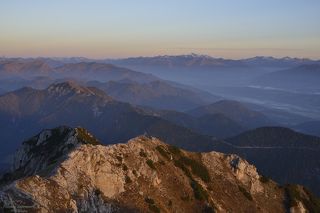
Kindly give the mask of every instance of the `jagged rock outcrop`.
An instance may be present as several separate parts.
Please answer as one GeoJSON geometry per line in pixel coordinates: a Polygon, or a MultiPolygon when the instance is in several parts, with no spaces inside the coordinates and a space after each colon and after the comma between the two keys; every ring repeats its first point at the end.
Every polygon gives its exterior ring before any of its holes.
{"type": "Polygon", "coordinates": [[[107,146],[102,145],[89,133],[85,129],[77,128],[60,127],[55,129],[45,131],[25,142],[16,154],[11,172],[5,175],[1,180],[0,199],[0,209],[36,212],[215,212],[284,212],[288,210],[294,212],[312,211],[318,208],[319,201],[302,187],[298,186],[281,187],[271,180],[261,176],[257,173],[256,168],[244,160],[235,155],[227,155],[215,152],[205,153],[191,153],[166,144],[153,137],[140,136],[129,141],[125,144],[119,144],[107,146]]]}

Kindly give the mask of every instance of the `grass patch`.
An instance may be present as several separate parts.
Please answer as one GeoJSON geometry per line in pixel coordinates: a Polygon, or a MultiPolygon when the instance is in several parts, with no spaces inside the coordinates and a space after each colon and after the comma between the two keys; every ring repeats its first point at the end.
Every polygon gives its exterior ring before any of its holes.
{"type": "Polygon", "coordinates": [[[189,200],[190,202],[190,198],[188,194],[186,195],[184,195],[180,197],[182,201],[188,202],[189,200]]]}
{"type": "Polygon", "coordinates": [[[177,147],[172,145],[168,145],[168,148],[169,152],[175,155],[181,155],[182,154],[181,150],[177,147]]]}
{"type": "Polygon", "coordinates": [[[200,178],[205,182],[209,182],[210,180],[210,176],[208,171],[206,167],[201,163],[197,161],[187,157],[184,156],[180,158],[180,160],[182,163],[191,167],[192,173],[200,178]]]}
{"type": "Polygon", "coordinates": [[[189,179],[192,179],[192,176],[188,168],[179,160],[174,160],[174,165],[182,170],[189,179]]]}
{"type": "Polygon", "coordinates": [[[142,157],[146,158],[147,156],[147,155],[143,149],[140,149],[139,155],[142,157]]]}
{"type": "Polygon", "coordinates": [[[303,187],[303,191],[306,193],[307,197],[302,195],[302,193],[299,189],[297,185],[288,185],[284,187],[288,198],[289,203],[289,207],[294,207],[298,205],[298,201],[302,202],[309,212],[320,212],[320,199],[314,196],[310,191],[303,187]]]}
{"type": "Polygon", "coordinates": [[[130,177],[126,175],[125,178],[125,183],[129,184],[133,182],[132,181],[130,177]]]}
{"type": "MultiPolygon", "coordinates": [[[[184,155],[180,149],[174,146],[170,145],[171,146],[168,146],[169,151],[174,155],[174,164],[181,169],[182,169],[187,176],[192,179],[192,175],[191,175],[189,170],[188,167],[190,167],[193,174],[198,177],[202,179],[205,182],[210,182],[210,175],[208,170],[206,166],[201,162],[188,157],[184,155]]],[[[159,150],[160,154],[162,153],[168,157],[169,157],[168,154],[163,148],[159,147],[159,150]]]]}
{"type": "Polygon", "coordinates": [[[146,197],[145,200],[146,203],[153,205],[155,204],[154,200],[152,198],[146,197]]]}
{"type": "Polygon", "coordinates": [[[203,210],[201,211],[204,213],[215,213],[215,209],[213,207],[209,206],[205,206],[203,210]]]}
{"type": "Polygon", "coordinates": [[[156,170],[156,168],[153,161],[150,159],[149,158],[146,162],[149,167],[154,170],[156,170]]]}
{"type": "Polygon", "coordinates": [[[159,207],[155,205],[150,205],[149,203],[149,207],[150,211],[157,213],[160,213],[161,212],[159,207]]]}
{"type": "Polygon", "coordinates": [[[155,201],[151,198],[147,197],[146,196],[145,201],[148,205],[150,211],[158,213],[160,213],[160,208],[156,206],[155,201]]]}
{"type": "Polygon", "coordinates": [[[159,146],[156,147],[156,150],[165,158],[169,160],[170,160],[170,158],[169,154],[163,147],[159,145],[159,146]]]}
{"type": "Polygon", "coordinates": [[[285,188],[286,193],[288,198],[289,204],[290,207],[294,207],[298,205],[297,201],[301,201],[302,197],[301,199],[300,193],[297,188],[297,186],[293,185],[287,185],[285,188]]]}
{"type": "Polygon", "coordinates": [[[189,182],[191,183],[190,184],[192,188],[194,193],[194,197],[198,200],[203,201],[208,199],[208,194],[206,190],[204,189],[203,188],[197,181],[193,180],[189,182]]]}
{"type": "Polygon", "coordinates": [[[122,162],[122,157],[120,156],[116,156],[116,159],[121,162],[122,162]]]}
{"type": "Polygon", "coordinates": [[[270,180],[268,177],[264,176],[260,176],[259,181],[260,179],[260,182],[264,183],[268,183],[270,180]]]}
{"type": "Polygon", "coordinates": [[[128,167],[124,164],[123,163],[122,168],[125,172],[126,171],[128,170],[128,167]]]}
{"type": "Polygon", "coordinates": [[[194,179],[192,175],[193,174],[198,177],[203,181],[205,182],[209,182],[211,178],[209,172],[207,168],[203,163],[188,157],[184,155],[182,151],[178,148],[174,146],[168,146],[168,148],[171,154],[173,154],[174,161],[174,165],[182,170],[187,177],[189,178],[190,182],[190,186],[192,187],[194,194],[194,196],[196,199],[201,201],[208,200],[209,195],[207,191],[195,180],[194,179]]]}
{"type": "Polygon", "coordinates": [[[77,138],[81,141],[86,144],[98,145],[101,144],[99,141],[83,128],[76,128],[76,130],[78,134],[77,138]]]}
{"type": "Polygon", "coordinates": [[[253,201],[252,195],[244,188],[242,186],[238,186],[240,192],[241,190],[242,193],[248,200],[253,201]]]}
{"type": "Polygon", "coordinates": [[[161,160],[157,162],[160,162],[158,163],[164,166],[165,164],[165,162],[161,160]]]}
{"type": "Polygon", "coordinates": [[[100,190],[101,189],[95,189],[94,193],[97,197],[103,194],[102,193],[100,190]]]}
{"type": "Polygon", "coordinates": [[[136,177],[137,175],[137,171],[136,170],[132,170],[132,172],[136,177]]]}

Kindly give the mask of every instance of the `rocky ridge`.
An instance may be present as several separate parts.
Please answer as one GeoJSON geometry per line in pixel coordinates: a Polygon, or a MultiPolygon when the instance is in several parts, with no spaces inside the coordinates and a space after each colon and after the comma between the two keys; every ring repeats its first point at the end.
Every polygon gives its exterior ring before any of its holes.
{"type": "Polygon", "coordinates": [[[236,155],[228,155],[216,152],[202,153],[191,153],[166,144],[154,137],[141,136],[130,140],[125,144],[119,144],[107,146],[101,145],[86,129],[78,128],[60,127],[52,130],[45,130],[38,135],[23,143],[22,147],[17,151],[11,171],[2,178],[0,192],[0,209],[26,210],[33,212],[248,212],[285,212],[289,209],[293,212],[313,211],[319,207],[319,201],[315,198],[303,187],[294,185],[283,187],[271,180],[259,175],[255,167],[236,155]]]}

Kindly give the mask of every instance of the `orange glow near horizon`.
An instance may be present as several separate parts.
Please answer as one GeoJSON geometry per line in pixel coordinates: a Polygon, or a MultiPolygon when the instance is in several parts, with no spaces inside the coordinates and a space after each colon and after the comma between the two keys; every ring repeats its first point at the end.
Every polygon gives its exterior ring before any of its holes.
{"type": "Polygon", "coordinates": [[[87,1],[65,0],[46,1],[32,0],[28,1],[4,0],[0,4],[0,56],[13,57],[74,57],[79,56],[91,58],[117,58],[141,56],[174,55],[194,53],[234,59],[245,58],[256,56],[292,57],[320,59],[320,15],[319,11],[320,1],[307,2],[296,0],[291,0],[290,4],[273,0],[262,2],[258,2],[254,0],[234,1],[203,0],[201,4],[192,0],[185,0],[183,5],[180,1],[171,0],[167,1],[151,2],[146,0],[128,1],[113,1],[109,0],[101,1],[97,0],[87,1]]]}

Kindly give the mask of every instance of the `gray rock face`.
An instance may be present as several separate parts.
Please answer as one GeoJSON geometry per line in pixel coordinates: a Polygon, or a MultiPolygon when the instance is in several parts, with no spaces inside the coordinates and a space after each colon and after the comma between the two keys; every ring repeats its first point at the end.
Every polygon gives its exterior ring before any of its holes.
{"type": "Polygon", "coordinates": [[[38,135],[23,143],[22,147],[16,152],[14,159],[12,171],[23,170],[25,175],[31,175],[36,173],[46,168],[51,164],[53,164],[57,159],[61,157],[73,148],[80,144],[79,143],[76,138],[76,130],[69,128],[65,127],[61,127],[53,130],[45,130],[38,135]]]}

